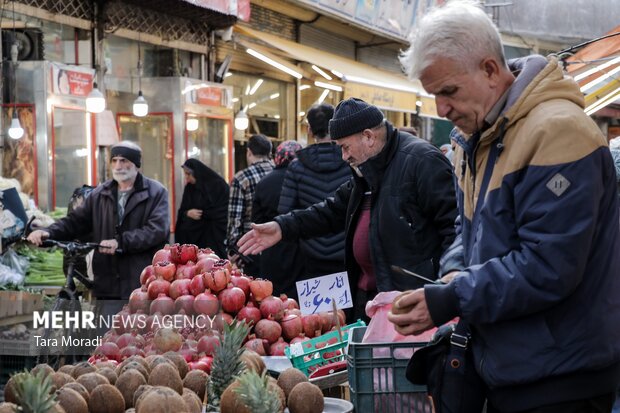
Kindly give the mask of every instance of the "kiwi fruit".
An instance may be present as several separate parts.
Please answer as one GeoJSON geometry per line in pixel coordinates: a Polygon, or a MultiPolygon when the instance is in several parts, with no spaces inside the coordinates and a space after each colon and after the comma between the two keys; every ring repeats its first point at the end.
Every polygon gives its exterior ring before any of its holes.
{"type": "Polygon", "coordinates": [[[88,362],[81,362],[76,365],[72,371],[72,375],[74,379],[76,379],[82,375],[88,373],[92,373],[97,371],[97,368],[88,362]]]}
{"type": "Polygon", "coordinates": [[[208,379],[209,377],[207,373],[201,370],[196,369],[188,372],[183,381],[183,387],[191,390],[201,399],[199,400],[204,400],[204,396],[208,379]]]}
{"type": "Polygon", "coordinates": [[[135,369],[130,369],[121,374],[116,383],[115,387],[121,392],[125,401],[125,407],[126,409],[130,408],[134,406],[134,393],[141,385],[145,385],[146,381],[143,375],[135,369]]]}
{"type": "Polygon", "coordinates": [[[287,400],[284,391],[278,386],[277,381],[276,379],[270,376],[267,376],[268,380],[268,389],[276,393],[279,398],[281,403],[281,407],[279,411],[279,413],[283,413],[287,403],[287,400]]]}
{"type": "Polygon", "coordinates": [[[239,386],[239,382],[236,380],[229,385],[221,395],[220,404],[220,413],[252,413],[240,400],[235,390],[239,386]]]}
{"type": "Polygon", "coordinates": [[[117,388],[110,384],[100,384],[90,393],[89,408],[89,413],[125,413],[125,401],[122,394],[117,388]]]}
{"type": "Polygon", "coordinates": [[[190,389],[184,388],[183,391],[182,397],[188,409],[189,413],[201,413],[202,407],[202,402],[194,392],[190,389]]]}
{"type": "Polygon", "coordinates": [[[139,402],[140,397],[144,394],[150,390],[154,388],[154,387],[147,384],[143,384],[145,385],[140,385],[135,392],[133,396],[133,407],[137,409],[139,402]]]}
{"type": "Polygon", "coordinates": [[[175,391],[169,388],[158,386],[143,394],[139,400],[136,412],[139,413],[190,413],[183,398],[175,391]]]}
{"type": "Polygon", "coordinates": [[[61,388],[68,383],[75,382],[74,378],[68,374],[60,372],[56,372],[50,375],[50,376],[52,383],[52,391],[55,391],[61,388]]]}
{"type": "Polygon", "coordinates": [[[295,385],[302,382],[308,382],[308,379],[304,373],[299,370],[295,368],[291,367],[281,372],[277,380],[278,385],[284,392],[286,400],[288,400],[288,396],[295,385]]]}
{"type": "Polygon", "coordinates": [[[73,371],[75,368],[75,366],[70,364],[67,364],[62,366],[56,371],[60,372],[68,374],[68,375],[73,376],[73,371]]]}
{"type": "Polygon", "coordinates": [[[188,365],[184,357],[178,353],[170,351],[171,352],[165,352],[163,356],[172,362],[176,367],[182,380],[184,379],[189,369],[188,365]]]}
{"type": "Polygon", "coordinates": [[[107,378],[110,383],[110,384],[114,385],[118,377],[116,373],[113,369],[108,367],[103,367],[105,368],[98,368],[97,373],[107,378]]]}
{"type": "Polygon", "coordinates": [[[89,398],[89,393],[87,389],[84,386],[77,382],[71,382],[66,384],[61,388],[69,388],[74,390],[80,394],[88,404],[89,398]]]}
{"type": "Polygon", "coordinates": [[[146,380],[148,381],[149,376],[149,372],[148,367],[143,367],[145,366],[140,363],[135,361],[133,361],[126,364],[121,368],[116,369],[116,375],[118,376],[122,375],[125,371],[132,369],[137,371],[141,373],[145,379],[146,380]]]}
{"type": "Polygon", "coordinates": [[[87,402],[84,399],[78,392],[68,387],[64,387],[56,391],[56,397],[58,401],[61,406],[66,412],[75,413],[89,413],[88,406],[87,402]]]}
{"type": "Polygon", "coordinates": [[[315,385],[309,382],[301,382],[294,386],[289,395],[288,400],[288,408],[291,413],[322,413],[324,406],[324,397],[321,390],[315,385]]]}
{"type": "Polygon", "coordinates": [[[104,376],[100,374],[96,373],[87,373],[78,377],[76,381],[84,386],[91,396],[94,389],[100,385],[105,384],[110,384],[108,379],[104,376]]]}
{"type": "Polygon", "coordinates": [[[154,386],[164,386],[173,389],[180,395],[183,393],[183,383],[178,372],[178,371],[174,365],[170,363],[161,363],[153,368],[149,377],[148,384],[154,386]]]}
{"type": "Polygon", "coordinates": [[[36,375],[39,371],[43,371],[46,373],[44,373],[46,377],[51,374],[55,372],[53,368],[47,364],[43,363],[37,365],[31,369],[31,374],[36,375]]]}

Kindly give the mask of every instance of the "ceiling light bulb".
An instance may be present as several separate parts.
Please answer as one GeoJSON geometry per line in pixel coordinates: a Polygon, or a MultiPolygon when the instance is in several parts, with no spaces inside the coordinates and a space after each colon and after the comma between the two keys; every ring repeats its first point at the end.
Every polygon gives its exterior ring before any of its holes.
{"type": "Polygon", "coordinates": [[[20,139],[24,134],[24,130],[21,126],[20,122],[17,116],[17,112],[15,111],[14,110],[13,114],[10,127],[8,130],[8,134],[10,138],[15,139],[20,139]]]}
{"type": "Polygon", "coordinates": [[[235,128],[238,130],[246,130],[249,126],[249,119],[245,111],[241,110],[237,114],[234,121],[235,128]]]}
{"type": "Polygon", "coordinates": [[[86,110],[91,113],[99,113],[104,112],[106,105],[105,99],[103,95],[99,90],[95,81],[93,87],[93,88],[89,94],[86,99],[86,110]]]}
{"type": "Polygon", "coordinates": [[[143,117],[147,115],[148,113],[148,104],[143,95],[142,91],[139,91],[137,99],[133,102],[133,112],[134,116],[139,117],[143,117]]]}
{"type": "Polygon", "coordinates": [[[187,118],[186,123],[186,127],[187,131],[195,131],[198,129],[199,125],[199,120],[196,118],[187,118]]]}

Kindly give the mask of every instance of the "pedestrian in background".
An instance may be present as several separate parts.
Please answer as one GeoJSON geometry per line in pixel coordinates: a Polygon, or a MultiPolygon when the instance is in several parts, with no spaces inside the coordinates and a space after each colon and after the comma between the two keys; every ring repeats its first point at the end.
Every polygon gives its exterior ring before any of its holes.
{"type": "Polygon", "coordinates": [[[251,263],[243,261],[236,251],[236,244],[240,237],[251,229],[252,205],[256,184],[267,174],[273,170],[274,165],[270,158],[272,147],[271,141],[263,135],[257,133],[249,138],[246,151],[246,158],[248,167],[236,173],[232,181],[230,188],[226,244],[228,255],[232,262],[243,268],[248,275],[259,276],[258,256],[251,263]]]}
{"type": "Polygon", "coordinates": [[[466,270],[452,273],[452,266],[441,268],[447,285],[427,285],[395,301],[390,318],[400,334],[418,334],[458,316],[470,326],[469,344],[473,352],[473,364],[487,387],[487,412],[568,413],[611,412],[620,375],[620,236],[616,179],[607,143],[597,125],[584,112],[584,99],[575,80],[565,76],[557,59],[531,56],[506,62],[500,34],[484,9],[477,2],[453,1],[424,15],[411,39],[411,46],[401,59],[410,78],[419,78],[426,91],[435,96],[438,115],[450,119],[456,127],[451,136],[458,144],[455,156],[460,223],[457,227],[457,240],[449,252],[453,260],[459,257],[466,270]]]}
{"type": "Polygon", "coordinates": [[[390,266],[395,265],[409,269],[428,278],[436,279],[441,254],[454,240],[454,224],[457,214],[451,165],[436,147],[425,141],[394,129],[377,107],[355,98],[350,98],[339,103],[329,124],[330,135],[341,148],[343,158],[356,171],[354,178],[341,186],[334,196],[303,210],[295,210],[268,223],[257,225],[239,241],[241,253],[256,254],[280,241],[307,238],[346,231],[345,261],[353,297],[354,318],[365,318],[365,304],[379,291],[405,290],[420,287],[423,283],[417,278],[397,273],[390,266]]]}
{"type": "MultiPolygon", "coordinates": [[[[284,179],[278,210],[278,214],[284,214],[296,209],[304,209],[333,196],[340,186],[351,179],[351,168],[342,158],[341,148],[331,138],[328,131],[329,123],[333,116],[334,110],[333,106],[326,104],[312,106],[307,112],[308,130],[308,140],[317,142],[299,151],[296,159],[289,166],[284,179]]],[[[299,244],[305,260],[305,277],[310,278],[345,271],[345,243],[344,230],[328,235],[299,240],[299,244]]]]}
{"type": "MultiPolygon", "coordinates": [[[[283,293],[297,300],[296,281],[301,280],[304,273],[304,261],[299,249],[297,239],[292,241],[279,243],[263,251],[260,256],[260,276],[272,281],[274,289],[274,296],[278,296],[283,293]]],[[[298,142],[290,140],[281,143],[276,150],[274,158],[275,169],[263,177],[257,185],[253,202],[252,213],[252,222],[260,224],[273,220],[278,214],[278,205],[287,168],[296,157],[296,153],[302,148],[298,142]]]]}
{"type": "Polygon", "coordinates": [[[110,163],[113,179],[107,181],[95,188],[79,207],[48,228],[34,231],[28,236],[28,240],[35,245],[40,245],[44,239],[50,238],[62,241],[69,241],[90,234],[90,241],[99,243],[101,247],[94,254],[92,264],[94,276],[93,296],[97,299],[96,308],[97,313],[103,315],[116,314],[129,297],[133,290],[140,287],[140,274],[145,267],[151,264],[154,253],[165,245],[168,239],[170,225],[168,203],[168,192],[160,183],[144,176],[140,172],[142,153],[141,148],[133,142],[127,141],[112,146],[110,153],[110,163]],[[115,256],[116,249],[123,249],[123,254],[115,256]]]}
{"type": "Polygon", "coordinates": [[[218,256],[223,258],[227,257],[224,245],[226,234],[229,188],[225,180],[216,172],[197,159],[187,159],[182,167],[186,182],[180,207],[177,214],[177,220],[175,228],[175,242],[182,244],[194,244],[202,248],[211,248],[218,256]]]}

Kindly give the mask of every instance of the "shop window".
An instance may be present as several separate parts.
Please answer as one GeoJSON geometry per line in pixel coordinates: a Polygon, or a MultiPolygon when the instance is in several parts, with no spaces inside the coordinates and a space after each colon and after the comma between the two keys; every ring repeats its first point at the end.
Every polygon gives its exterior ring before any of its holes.
{"type": "Polygon", "coordinates": [[[194,131],[188,131],[187,135],[186,158],[196,158],[217,172],[223,177],[227,178],[228,161],[227,144],[231,131],[231,124],[229,120],[211,118],[207,117],[198,117],[198,128],[194,131]]]}
{"type": "Polygon", "coordinates": [[[84,111],[54,107],[52,115],[53,123],[53,208],[65,208],[68,204],[74,190],[85,184],[91,184],[92,180],[91,159],[90,153],[91,149],[90,142],[90,115],[84,111]]]}
{"type": "Polygon", "coordinates": [[[223,83],[233,87],[233,100],[235,113],[242,109],[246,111],[249,118],[249,128],[245,132],[237,133],[236,138],[243,138],[244,134],[261,133],[275,139],[283,139],[287,133],[285,129],[283,120],[287,118],[287,83],[266,78],[237,72],[229,72],[223,83]]]}

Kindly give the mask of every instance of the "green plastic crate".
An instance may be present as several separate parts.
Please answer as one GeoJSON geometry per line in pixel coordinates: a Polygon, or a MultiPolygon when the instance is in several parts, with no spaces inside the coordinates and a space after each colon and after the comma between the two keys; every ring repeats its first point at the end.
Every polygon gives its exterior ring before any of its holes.
{"type": "Polygon", "coordinates": [[[303,342],[291,346],[285,349],[285,355],[290,359],[293,366],[303,372],[308,376],[319,367],[333,362],[345,360],[346,352],[346,347],[348,343],[350,330],[355,327],[364,327],[366,324],[361,319],[354,323],[341,328],[342,336],[342,342],[340,340],[338,331],[332,331],[322,335],[303,342]]]}
{"type": "Polygon", "coordinates": [[[415,386],[407,380],[405,375],[409,358],[405,356],[414,348],[423,346],[427,343],[412,343],[408,342],[390,343],[361,343],[367,327],[357,327],[350,332],[347,360],[351,402],[355,405],[355,413],[369,413],[373,412],[392,413],[433,413],[433,408],[426,392],[426,386],[415,386]]]}

